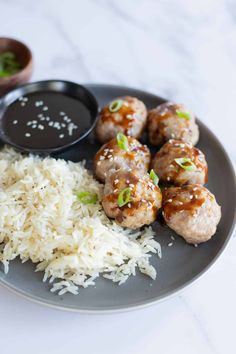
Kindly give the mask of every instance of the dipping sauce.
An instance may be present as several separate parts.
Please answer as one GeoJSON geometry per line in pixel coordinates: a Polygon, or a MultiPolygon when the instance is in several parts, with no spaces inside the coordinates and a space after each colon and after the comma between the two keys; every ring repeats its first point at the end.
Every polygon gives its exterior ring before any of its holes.
{"type": "Polygon", "coordinates": [[[5,112],[2,119],[2,126],[7,138],[16,144],[22,147],[36,149],[47,149],[60,147],[71,143],[77,139],[87,131],[91,125],[91,114],[87,107],[77,99],[61,93],[48,91],[41,91],[24,95],[10,105],[5,112]]]}

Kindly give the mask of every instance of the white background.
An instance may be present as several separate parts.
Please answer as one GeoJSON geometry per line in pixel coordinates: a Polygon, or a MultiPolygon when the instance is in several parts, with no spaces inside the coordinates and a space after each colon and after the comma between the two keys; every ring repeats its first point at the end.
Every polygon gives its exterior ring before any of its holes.
{"type": "MultiPolygon", "coordinates": [[[[236,159],[236,144],[235,140],[236,116],[235,112],[236,100],[236,2],[232,0],[179,0],[168,1],[142,0],[71,0],[61,1],[0,0],[0,35],[16,37],[26,42],[33,50],[35,61],[33,80],[55,78],[67,79],[79,82],[94,82],[123,84],[150,91],[176,101],[185,102],[216,134],[224,144],[234,162],[236,159]]],[[[0,354],[22,353],[47,354],[73,353],[106,354],[141,354],[146,353],[185,354],[228,354],[235,353],[236,284],[236,238],[233,237],[224,253],[213,267],[199,281],[179,295],[156,306],[134,312],[112,315],[84,315],[63,312],[31,303],[0,287],[0,354]]]]}

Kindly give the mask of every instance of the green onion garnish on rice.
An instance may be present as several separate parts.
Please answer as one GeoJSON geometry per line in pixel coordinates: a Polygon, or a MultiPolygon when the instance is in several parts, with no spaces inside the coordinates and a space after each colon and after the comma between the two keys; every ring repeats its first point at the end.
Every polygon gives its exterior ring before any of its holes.
{"type": "Polygon", "coordinates": [[[84,204],[94,204],[98,201],[98,197],[96,193],[86,192],[78,192],[76,195],[79,201],[83,203],[84,204]]]}
{"type": "Polygon", "coordinates": [[[187,171],[194,171],[196,169],[196,165],[192,162],[190,158],[176,158],[175,161],[180,167],[187,171]]]}
{"type": "Polygon", "coordinates": [[[189,113],[187,112],[176,110],[176,114],[181,118],[182,118],[186,120],[190,120],[191,117],[189,113]]]}
{"type": "Polygon", "coordinates": [[[121,207],[129,203],[131,199],[131,191],[129,187],[125,188],[119,193],[119,194],[117,202],[119,207],[121,207]]]}
{"type": "Polygon", "coordinates": [[[119,147],[123,150],[128,151],[129,147],[128,139],[127,138],[123,133],[119,132],[117,135],[117,142],[119,147]]]}

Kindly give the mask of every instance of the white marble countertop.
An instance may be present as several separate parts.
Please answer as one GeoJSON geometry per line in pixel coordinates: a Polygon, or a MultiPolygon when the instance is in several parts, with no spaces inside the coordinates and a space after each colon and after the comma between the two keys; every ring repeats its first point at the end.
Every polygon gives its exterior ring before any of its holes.
{"type": "MultiPolygon", "coordinates": [[[[35,59],[33,80],[56,78],[66,79],[79,82],[95,82],[121,84],[147,90],[176,101],[185,102],[217,135],[228,151],[232,159],[236,162],[236,144],[235,135],[236,123],[235,110],[236,88],[236,3],[232,0],[87,0],[43,0],[39,1],[21,0],[0,0],[1,19],[0,24],[0,36],[12,36],[23,40],[32,48],[35,59]]],[[[232,238],[224,253],[216,263],[200,280],[177,296],[156,306],[134,312],[112,315],[82,315],[54,310],[26,301],[0,286],[0,354],[20,353],[55,354],[74,352],[94,354],[147,354],[157,353],[174,354],[228,354],[235,353],[236,283],[236,236],[232,238]]]]}

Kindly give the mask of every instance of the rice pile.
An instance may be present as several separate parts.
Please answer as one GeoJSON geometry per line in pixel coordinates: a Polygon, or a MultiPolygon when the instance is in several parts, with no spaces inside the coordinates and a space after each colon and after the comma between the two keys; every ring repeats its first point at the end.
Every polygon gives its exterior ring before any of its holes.
{"type": "Polygon", "coordinates": [[[52,285],[51,291],[61,295],[67,292],[78,294],[79,288],[94,285],[97,277],[102,276],[120,284],[124,283],[130,275],[135,275],[137,268],[143,273],[155,279],[156,271],[149,261],[152,253],[157,253],[161,258],[161,249],[159,243],[153,239],[154,234],[151,227],[140,230],[133,231],[120,227],[107,218],[101,207],[101,199],[102,187],[85,168],[83,162],[75,163],[49,158],[41,158],[29,155],[25,157],[6,146],[0,153],[0,260],[3,264],[5,273],[8,272],[9,262],[19,256],[22,262],[30,261],[37,263],[36,271],[44,271],[43,281],[48,280],[52,285]],[[82,204],[76,196],[76,192],[83,191],[97,193],[99,201],[95,204],[82,204]]]}

